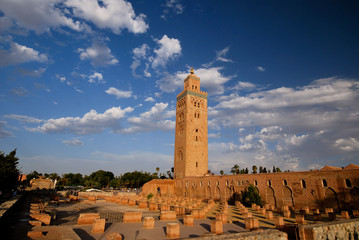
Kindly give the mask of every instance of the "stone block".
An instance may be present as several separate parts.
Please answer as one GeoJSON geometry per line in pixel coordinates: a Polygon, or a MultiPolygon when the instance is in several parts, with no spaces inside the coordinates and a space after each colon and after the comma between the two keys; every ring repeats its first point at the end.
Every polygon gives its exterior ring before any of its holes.
{"type": "Polygon", "coordinates": [[[152,211],[157,211],[158,209],[158,204],[156,203],[150,202],[149,205],[149,210],[152,211]]]}
{"type": "Polygon", "coordinates": [[[109,240],[121,240],[123,239],[121,234],[114,232],[109,234],[105,237],[109,240]]]}
{"type": "Polygon", "coordinates": [[[132,199],[131,198],[128,202],[128,205],[131,206],[135,206],[136,204],[136,200],[132,199]]]}
{"type": "Polygon", "coordinates": [[[335,221],[336,219],[336,214],[333,212],[329,212],[328,215],[329,220],[331,221],[335,221]]]}
{"type": "Polygon", "coordinates": [[[313,220],[316,221],[321,221],[322,220],[322,216],[321,213],[314,213],[313,216],[313,220]]]}
{"type": "Polygon", "coordinates": [[[94,219],[98,219],[100,218],[100,214],[98,213],[81,213],[78,219],[77,224],[78,225],[85,225],[94,224],[92,223],[96,220],[94,219]]]}
{"type": "Polygon", "coordinates": [[[41,226],[42,224],[42,222],[40,221],[29,221],[29,224],[32,226],[41,226]]]}
{"type": "Polygon", "coordinates": [[[320,214],[320,210],[318,209],[314,209],[313,212],[313,214],[320,214]]]}
{"type": "Polygon", "coordinates": [[[223,222],[220,220],[212,220],[211,223],[211,233],[218,234],[223,234],[223,222]]]}
{"type": "Polygon", "coordinates": [[[287,218],[290,218],[291,217],[291,213],[288,209],[287,211],[283,211],[283,216],[287,218]]]}
{"type": "Polygon", "coordinates": [[[126,223],[136,223],[141,222],[142,218],[142,212],[125,212],[123,216],[123,222],[126,223]]]}
{"type": "Polygon", "coordinates": [[[128,205],[128,202],[129,200],[125,198],[122,198],[121,203],[121,205],[128,205]]]}
{"type": "Polygon", "coordinates": [[[265,215],[266,217],[266,219],[273,219],[273,212],[271,211],[267,211],[265,215]]]}
{"type": "Polygon", "coordinates": [[[27,237],[30,239],[35,239],[41,237],[43,237],[43,235],[42,231],[30,231],[28,232],[27,233],[27,237]]]}
{"type": "Polygon", "coordinates": [[[194,224],[194,217],[191,215],[184,215],[183,218],[183,224],[186,226],[193,226],[194,224]]]}
{"type": "Polygon", "coordinates": [[[148,206],[148,205],[147,201],[141,200],[143,201],[139,201],[139,208],[147,208],[148,206]]]}
{"type": "Polygon", "coordinates": [[[258,211],[259,214],[265,215],[266,211],[266,209],[264,208],[260,208],[258,211]]]}
{"type": "Polygon", "coordinates": [[[305,206],[307,207],[302,207],[302,211],[303,209],[307,215],[308,213],[309,215],[310,211],[309,207],[305,206]]]}
{"type": "Polygon", "coordinates": [[[88,200],[91,201],[96,201],[97,197],[95,196],[88,196],[88,200]]]}
{"type": "Polygon", "coordinates": [[[352,210],[353,216],[355,217],[359,217],[359,210],[352,210]]]}
{"type": "Polygon", "coordinates": [[[50,215],[46,214],[30,214],[30,217],[36,220],[40,221],[44,224],[46,225],[50,225],[51,217],[50,215]]]}
{"type": "Polygon", "coordinates": [[[283,217],[279,216],[278,217],[274,217],[273,220],[276,227],[281,226],[285,225],[284,224],[284,220],[283,217]]]}
{"type": "Polygon", "coordinates": [[[179,238],[180,236],[180,227],[179,223],[167,223],[166,230],[166,237],[170,239],[172,239],[179,238]]]}
{"type": "Polygon", "coordinates": [[[282,205],[282,209],[283,213],[284,211],[288,211],[289,210],[289,206],[288,205],[284,205],[283,207],[282,205]]]}
{"type": "Polygon", "coordinates": [[[245,228],[249,230],[254,229],[260,228],[259,227],[259,223],[258,219],[254,218],[245,218],[245,228]]]}
{"type": "Polygon", "coordinates": [[[228,215],[224,213],[217,213],[216,216],[216,220],[219,220],[223,222],[223,223],[227,223],[228,219],[228,215]]]}
{"type": "Polygon", "coordinates": [[[296,223],[299,224],[304,224],[305,223],[304,216],[300,214],[296,214],[295,217],[296,223]]]}
{"type": "Polygon", "coordinates": [[[350,217],[348,211],[341,211],[341,215],[342,219],[350,219],[350,217]]]}
{"type": "Polygon", "coordinates": [[[160,216],[160,220],[176,220],[176,212],[174,211],[161,211],[160,216]]]}
{"type": "Polygon", "coordinates": [[[254,210],[255,210],[257,205],[254,203],[251,204],[251,209],[254,210]]]}
{"type": "Polygon", "coordinates": [[[251,212],[247,212],[243,214],[243,217],[246,218],[252,218],[252,213],[251,212]]]}
{"type": "Polygon", "coordinates": [[[144,217],[143,222],[143,228],[148,229],[153,229],[155,224],[155,219],[152,217],[144,217]]]}
{"type": "Polygon", "coordinates": [[[92,228],[91,233],[104,233],[105,226],[106,220],[104,219],[95,219],[95,220],[92,225],[92,228]]]}
{"type": "Polygon", "coordinates": [[[330,212],[334,212],[333,208],[325,208],[325,213],[328,214],[330,212]]]}

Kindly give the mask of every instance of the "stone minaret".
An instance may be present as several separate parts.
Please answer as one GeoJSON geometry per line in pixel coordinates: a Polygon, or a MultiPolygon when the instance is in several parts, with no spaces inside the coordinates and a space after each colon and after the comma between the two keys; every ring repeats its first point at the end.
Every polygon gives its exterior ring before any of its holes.
{"type": "Polygon", "coordinates": [[[207,93],[200,90],[200,79],[194,74],[193,67],[190,73],[184,81],[184,90],[177,96],[176,119],[175,141],[174,164],[174,178],[181,178],[191,176],[203,176],[207,174],[208,168],[208,136],[207,113],[207,93]]]}

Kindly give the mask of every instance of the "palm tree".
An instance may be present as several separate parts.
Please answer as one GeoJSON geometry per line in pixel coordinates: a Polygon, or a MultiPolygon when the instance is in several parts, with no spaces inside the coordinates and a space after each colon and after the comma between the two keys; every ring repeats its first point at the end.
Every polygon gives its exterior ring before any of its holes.
{"type": "Polygon", "coordinates": [[[157,177],[157,179],[159,175],[158,174],[160,170],[160,168],[158,167],[156,167],[157,177]]]}
{"type": "Polygon", "coordinates": [[[253,173],[257,173],[257,166],[255,165],[252,166],[253,173]]]}
{"type": "Polygon", "coordinates": [[[224,171],[222,170],[220,170],[220,174],[223,176],[224,175],[224,171]]]}

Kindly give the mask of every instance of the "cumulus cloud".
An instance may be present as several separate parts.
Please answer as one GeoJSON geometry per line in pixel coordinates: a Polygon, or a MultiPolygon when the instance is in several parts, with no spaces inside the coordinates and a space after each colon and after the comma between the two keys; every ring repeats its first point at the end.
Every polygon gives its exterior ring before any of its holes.
{"type": "Polygon", "coordinates": [[[351,137],[353,138],[344,139],[340,139],[336,140],[334,146],[342,150],[343,151],[358,151],[359,149],[359,141],[355,138],[351,137]]]}
{"type": "Polygon", "coordinates": [[[20,27],[27,29],[32,30],[39,34],[49,30],[51,28],[56,27],[60,27],[65,26],[77,31],[81,31],[85,29],[85,25],[78,21],[74,21],[71,17],[66,16],[64,9],[60,7],[63,0],[49,0],[45,1],[39,0],[19,0],[15,1],[11,0],[2,0],[0,8],[5,15],[5,16],[15,20],[16,24],[20,27]]]}
{"type": "Polygon", "coordinates": [[[248,82],[246,82],[238,81],[236,85],[232,88],[235,90],[240,90],[238,91],[244,90],[248,90],[246,91],[252,90],[256,88],[256,85],[252,83],[248,82]]]}
{"type": "MultiPolygon", "coordinates": [[[[136,77],[140,77],[140,76],[136,74],[136,69],[140,66],[141,62],[141,60],[143,60],[147,58],[148,50],[149,52],[150,48],[147,44],[142,44],[140,47],[134,48],[132,52],[133,54],[133,61],[131,65],[132,73],[132,75],[136,77]]],[[[149,73],[143,75],[149,77],[152,75],[149,73]]],[[[147,71],[148,67],[148,64],[147,66],[145,71],[147,71]]]]}
{"type": "Polygon", "coordinates": [[[148,97],[144,100],[147,102],[154,102],[155,100],[155,99],[151,97],[148,97]]]}
{"type": "Polygon", "coordinates": [[[65,140],[61,142],[64,143],[70,146],[82,146],[83,144],[83,142],[77,139],[72,139],[74,140],[65,140]]]}
{"type": "Polygon", "coordinates": [[[160,40],[156,40],[156,41],[159,46],[160,47],[154,50],[155,55],[152,60],[152,67],[155,69],[161,66],[161,67],[165,67],[166,66],[168,61],[173,59],[177,57],[181,54],[181,47],[180,42],[179,40],[174,38],[170,38],[166,35],[164,35],[160,40]]]}
{"type": "MultiPolygon", "coordinates": [[[[233,78],[230,76],[224,76],[220,71],[224,68],[220,67],[214,67],[210,68],[203,68],[195,69],[195,75],[200,76],[201,82],[201,90],[207,91],[209,95],[216,95],[224,93],[224,84],[233,78]]],[[[167,92],[173,92],[182,87],[183,87],[183,81],[188,75],[190,71],[179,71],[174,74],[166,76],[155,83],[162,91],[167,92]]]]}
{"type": "Polygon", "coordinates": [[[132,125],[130,128],[124,129],[121,132],[128,133],[145,132],[150,131],[161,130],[166,131],[170,130],[174,130],[175,125],[175,121],[168,119],[169,118],[173,118],[175,115],[175,111],[167,109],[169,103],[157,103],[148,111],[140,114],[139,117],[132,117],[128,118],[128,122],[132,125]]]}
{"type": "Polygon", "coordinates": [[[181,4],[179,0],[166,0],[166,3],[163,10],[163,15],[162,13],[161,18],[166,20],[168,15],[170,15],[170,13],[173,13],[177,15],[182,14],[184,10],[184,6],[181,4]]]}
{"type": "Polygon", "coordinates": [[[116,34],[120,34],[123,29],[127,29],[128,31],[136,34],[146,32],[149,26],[145,21],[145,14],[136,15],[131,4],[124,0],[103,0],[100,5],[99,1],[95,0],[49,0],[45,1],[39,0],[3,0],[0,7],[1,10],[9,20],[2,18],[2,22],[6,23],[3,29],[8,29],[13,26],[11,20],[15,21],[18,27],[34,31],[39,34],[48,31],[52,28],[63,27],[67,27],[76,31],[89,31],[88,22],[92,23],[97,27],[103,29],[110,29],[116,34]]]}
{"type": "Polygon", "coordinates": [[[33,61],[42,63],[48,61],[46,54],[42,54],[32,48],[27,47],[14,42],[10,42],[10,48],[11,49],[7,50],[0,49],[0,66],[4,66],[13,65],[29,62],[33,61]]]}
{"type": "Polygon", "coordinates": [[[66,6],[71,7],[73,12],[76,17],[84,19],[95,24],[99,28],[108,28],[112,30],[115,34],[120,34],[123,29],[127,29],[129,32],[136,33],[142,33],[146,32],[149,27],[146,23],[144,14],[136,15],[133,8],[131,3],[123,0],[102,0],[100,5],[99,1],[95,0],[67,0],[64,2],[66,6]]]}
{"type": "Polygon", "coordinates": [[[105,83],[104,78],[103,80],[103,75],[101,73],[95,72],[93,74],[89,76],[89,82],[92,83],[101,84],[105,83]]]}
{"type": "Polygon", "coordinates": [[[132,91],[123,91],[113,87],[110,87],[109,89],[105,91],[107,94],[116,96],[117,99],[122,98],[130,98],[132,95],[132,91]]]}
{"type": "Polygon", "coordinates": [[[94,42],[92,46],[86,49],[79,48],[77,51],[80,53],[80,59],[83,60],[90,60],[92,65],[96,67],[96,66],[100,66],[113,65],[118,63],[119,62],[112,54],[110,49],[103,43],[94,42]]]}
{"type": "MultiPolygon", "coordinates": [[[[213,107],[209,107],[209,127],[232,129],[238,129],[238,142],[231,147],[241,153],[245,152],[252,157],[262,151],[264,158],[275,161],[271,156],[279,157],[286,156],[281,164],[285,165],[286,161],[291,161],[293,165],[290,169],[305,168],[315,161],[319,162],[327,157],[340,154],[339,150],[354,153],[358,151],[358,141],[359,131],[357,127],[359,123],[359,82],[354,79],[331,78],[319,79],[304,87],[292,88],[283,87],[264,91],[255,92],[242,96],[235,94],[220,97],[220,102],[213,107]]],[[[345,162],[355,159],[355,155],[348,155],[345,162]]]]}
{"type": "Polygon", "coordinates": [[[83,135],[99,133],[103,131],[108,128],[114,131],[121,129],[120,120],[125,117],[125,114],[133,111],[133,108],[129,107],[123,109],[120,107],[113,107],[102,113],[97,113],[94,109],[80,117],[63,117],[61,118],[44,120],[42,125],[34,128],[28,128],[26,129],[33,132],[52,133],[67,133],[65,132],[73,133],[79,135],[83,135]]]}

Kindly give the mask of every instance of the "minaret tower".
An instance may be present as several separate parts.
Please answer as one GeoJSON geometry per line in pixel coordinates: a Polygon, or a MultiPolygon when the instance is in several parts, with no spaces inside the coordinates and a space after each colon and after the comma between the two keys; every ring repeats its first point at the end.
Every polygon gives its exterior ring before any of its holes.
{"type": "Polygon", "coordinates": [[[176,119],[175,141],[174,164],[174,178],[181,178],[191,176],[203,176],[207,174],[208,168],[208,135],[207,112],[207,93],[200,90],[200,79],[195,74],[192,67],[191,71],[184,81],[184,90],[177,96],[176,119]]]}

